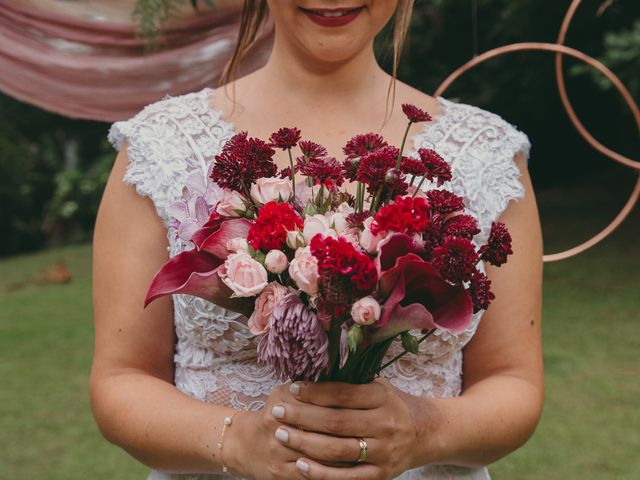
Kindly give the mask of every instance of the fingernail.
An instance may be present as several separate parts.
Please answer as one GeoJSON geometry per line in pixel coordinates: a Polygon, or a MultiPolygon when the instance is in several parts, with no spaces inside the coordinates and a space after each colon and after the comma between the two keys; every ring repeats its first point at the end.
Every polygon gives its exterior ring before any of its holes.
{"type": "Polygon", "coordinates": [[[272,409],[272,413],[274,417],[281,419],[284,418],[285,414],[285,410],[283,406],[274,406],[272,409]]]}
{"type": "Polygon", "coordinates": [[[281,442],[283,443],[287,443],[289,439],[289,435],[287,430],[282,428],[278,428],[275,433],[275,437],[281,442]]]}
{"type": "Polygon", "coordinates": [[[303,460],[301,459],[299,459],[296,461],[296,465],[297,469],[304,473],[308,473],[309,471],[309,464],[303,460]]]}
{"type": "Polygon", "coordinates": [[[289,388],[291,394],[295,395],[299,395],[301,387],[300,386],[298,383],[292,383],[289,388]]]}

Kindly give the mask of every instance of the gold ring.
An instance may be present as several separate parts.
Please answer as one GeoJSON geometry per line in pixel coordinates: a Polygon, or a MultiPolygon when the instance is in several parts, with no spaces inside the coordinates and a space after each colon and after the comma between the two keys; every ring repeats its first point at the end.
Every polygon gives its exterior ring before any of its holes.
{"type": "Polygon", "coordinates": [[[368,446],[366,441],[362,438],[357,438],[359,444],[360,452],[358,459],[357,458],[356,463],[361,463],[365,461],[366,461],[368,452],[368,446]]]}

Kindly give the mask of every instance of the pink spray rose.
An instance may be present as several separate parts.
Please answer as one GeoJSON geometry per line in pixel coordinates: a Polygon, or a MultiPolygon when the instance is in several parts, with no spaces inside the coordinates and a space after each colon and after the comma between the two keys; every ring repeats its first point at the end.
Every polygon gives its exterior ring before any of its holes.
{"type": "Polygon", "coordinates": [[[265,288],[255,302],[255,309],[248,321],[248,325],[251,332],[256,335],[260,335],[266,333],[269,328],[269,320],[272,314],[273,310],[284,297],[289,293],[289,289],[276,282],[270,282],[265,288]]]}
{"type": "Polygon", "coordinates": [[[295,258],[289,263],[289,273],[291,277],[295,282],[300,290],[313,297],[318,294],[318,267],[316,257],[311,254],[309,246],[298,249],[295,254],[295,258]]]}
{"type": "Polygon", "coordinates": [[[218,214],[225,217],[238,217],[241,215],[237,212],[243,212],[247,210],[246,200],[242,195],[235,191],[227,189],[224,189],[222,196],[216,208],[218,214]]]}
{"type": "Polygon", "coordinates": [[[302,233],[304,239],[307,244],[309,244],[311,240],[316,234],[321,233],[327,235],[331,228],[328,220],[326,216],[319,214],[308,216],[305,220],[304,227],[302,233]]]}
{"type": "Polygon", "coordinates": [[[268,275],[264,266],[252,258],[248,253],[241,252],[239,253],[231,254],[219,268],[218,273],[223,282],[234,292],[233,296],[238,297],[249,297],[257,295],[267,286],[268,275]]]}
{"type": "Polygon", "coordinates": [[[371,224],[373,221],[373,217],[370,217],[365,220],[364,224],[364,228],[360,236],[360,244],[367,252],[372,253],[376,252],[378,247],[379,242],[384,238],[382,234],[378,234],[374,235],[371,231],[371,224]]]}
{"type": "Polygon", "coordinates": [[[275,274],[280,274],[287,268],[288,264],[288,260],[285,254],[280,250],[275,249],[268,252],[265,258],[265,265],[268,271],[275,274]]]}
{"type": "Polygon", "coordinates": [[[361,325],[370,325],[376,322],[380,318],[381,310],[380,304],[371,296],[367,296],[360,299],[353,304],[351,311],[351,316],[355,322],[361,325]]]}
{"type": "Polygon", "coordinates": [[[237,237],[232,239],[227,242],[226,247],[231,253],[238,253],[242,252],[247,253],[248,251],[248,243],[246,239],[241,237],[237,237]]]}
{"type": "Polygon", "coordinates": [[[290,179],[287,178],[283,179],[276,177],[269,178],[260,178],[251,186],[250,195],[255,202],[263,205],[271,201],[288,201],[293,194],[293,191],[290,179]]]}

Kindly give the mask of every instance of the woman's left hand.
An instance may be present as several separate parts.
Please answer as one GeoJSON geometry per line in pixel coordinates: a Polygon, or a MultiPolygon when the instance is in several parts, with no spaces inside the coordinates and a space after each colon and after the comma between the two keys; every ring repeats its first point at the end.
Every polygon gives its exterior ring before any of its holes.
{"type": "Polygon", "coordinates": [[[272,409],[272,413],[283,425],[276,430],[276,438],[292,449],[303,454],[296,464],[300,472],[308,478],[327,480],[350,478],[375,479],[388,479],[393,478],[412,466],[412,453],[415,449],[418,438],[417,424],[408,406],[395,389],[386,380],[378,379],[372,383],[364,385],[354,385],[334,382],[312,383],[293,383],[290,387],[290,395],[272,409]],[[361,453],[359,439],[364,439],[367,445],[366,460],[356,463],[361,453]]]}

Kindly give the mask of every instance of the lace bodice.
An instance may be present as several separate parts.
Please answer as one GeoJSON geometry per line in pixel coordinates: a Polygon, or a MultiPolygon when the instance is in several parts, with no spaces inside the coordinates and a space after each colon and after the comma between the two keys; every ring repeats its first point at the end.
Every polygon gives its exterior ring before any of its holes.
{"type": "MultiPolygon", "coordinates": [[[[200,91],[175,97],[169,97],[148,106],[131,119],[114,123],[109,131],[109,140],[118,151],[124,140],[128,140],[128,166],[122,181],[134,185],[139,194],[151,199],[167,230],[167,248],[171,257],[193,246],[183,241],[171,225],[171,207],[180,197],[188,178],[207,178],[211,164],[225,142],[235,134],[233,125],[225,121],[210,104],[212,89],[206,88],[200,91]]],[[[464,198],[468,210],[478,218],[481,232],[474,240],[480,244],[488,237],[492,221],[497,220],[510,201],[523,197],[524,189],[519,179],[521,173],[513,157],[521,151],[528,160],[530,145],[527,136],[498,116],[483,109],[437,97],[443,114],[415,135],[409,154],[424,146],[437,150],[452,166],[453,180],[447,187],[464,198]]],[[[199,400],[254,410],[261,409],[270,390],[279,384],[266,368],[257,363],[257,339],[248,330],[245,318],[202,299],[187,295],[173,295],[174,318],[177,341],[175,348],[175,384],[178,389],[199,400]]],[[[393,385],[411,394],[435,397],[456,396],[461,393],[462,349],[474,334],[482,315],[479,311],[468,330],[458,335],[445,333],[435,334],[420,346],[422,355],[408,355],[382,372],[393,385]]],[[[486,470],[439,466],[413,470],[402,475],[401,479],[487,479],[486,470]]],[[[152,472],[150,479],[211,479],[219,476],[181,476],[152,472]]],[[[393,345],[389,355],[399,352],[401,347],[393,345]]],[[[435,188],[427,184],[424,189],[435,188]]]]}

